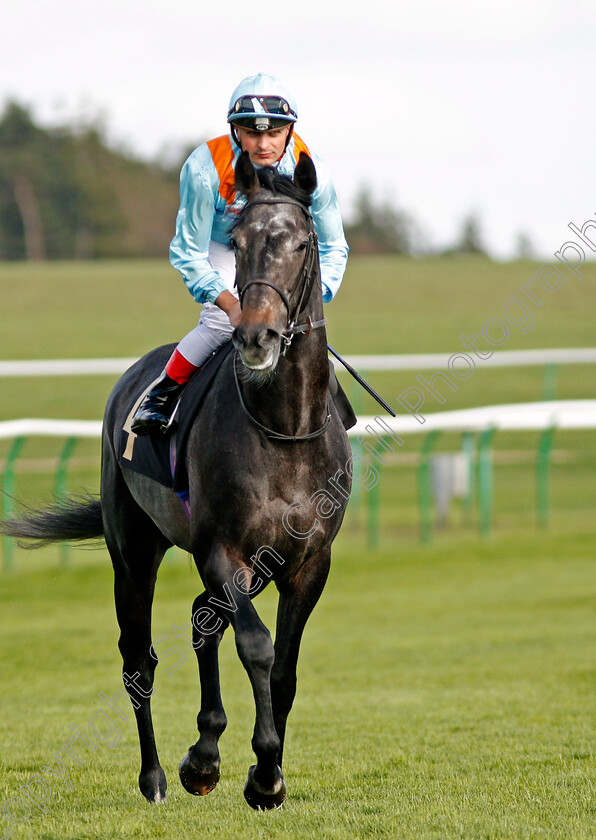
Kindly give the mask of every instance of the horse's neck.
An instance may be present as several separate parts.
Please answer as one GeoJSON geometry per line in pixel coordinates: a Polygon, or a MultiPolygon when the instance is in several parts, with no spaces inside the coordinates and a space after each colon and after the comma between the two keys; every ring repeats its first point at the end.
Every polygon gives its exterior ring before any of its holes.
{"type": "MultiPolygon", "coordinates": [[[[250,401],[259,420],[275,430],[288,434],[308,434],[323,425],[327,412],[329,376],[326,335],[325,327],[318,327],[308,336],[303,333],[296,334],[286,352],[279,360],[275,374],[270,384],[262,389],[256,386],[251,387],[250,401]]],[[[322,318],[322,301],[319,306],[315,300],[299,318],[302,324],[309,315],[313,322],[322,318]]]]}
{"type": "Polygon", "coordinates": [[[327,401],[327,394],[329,382],[329,367],[327,357],[327,350],[326,333],[324,328],[317,328],[308,336],[299,333],[294,339],[287,353],[287,359],[289,371],[285,373],[287,385],[293,389],[296,400],[301,406],[310,405],[315,413],[325,408],[327,401]]]}

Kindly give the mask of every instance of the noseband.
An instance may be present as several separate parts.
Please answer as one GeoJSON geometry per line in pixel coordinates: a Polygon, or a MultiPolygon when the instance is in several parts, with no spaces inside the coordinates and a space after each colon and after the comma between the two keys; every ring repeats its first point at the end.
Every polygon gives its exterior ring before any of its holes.
{"type": "Polygon", "coordinates": [[[288,315],[286,327],[282,334],[282,339],[285,343],[284,352],[291,343],[294,335],[298,333],[305,333],[308,338],[312,330],[326,325],[326,317],[313,322],[309,315],[304,324],[295,324],[310,297],[315,279],[318,273],[318,240],[314,228],[312,216],[301,203],[289,197],[276,196],[271,198],[252,199],[246,206],[245,211],[258,204],[290,204],[298,207],[304,215],[307,222],[308,232],[307,244],[304,262],[298,285],[301,289],[299,300],[293,311],[288,296],[277,284],[266,280],[257,280],[249,281],[239,293],[239,300],[242,308],[244,297],[248,289],[253,286],[266,286],[273,289],[281,298],[288,315]]]}

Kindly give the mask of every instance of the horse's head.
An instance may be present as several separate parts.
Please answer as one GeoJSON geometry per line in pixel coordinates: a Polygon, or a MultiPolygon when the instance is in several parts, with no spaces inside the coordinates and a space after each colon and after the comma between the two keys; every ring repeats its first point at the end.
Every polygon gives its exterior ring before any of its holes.
{"type": "Polygon", "coordinates": [[[233,342],[245,366],[253,370],[270,371],[278,364],[283,335],[305,306],[312,290],[313,274],[317,265],[317,245],[308,208],[310,197],[316,186],[316,173],[311,158],[302,152],[292,181],[270,169],[257,173],[247,154],[242,153],[235,168],[236,190],[248,197],[248,203],[233,231],[232,242],[236,256],[236,280],[242,308],[242,319],[233,334],[233,342]]]}

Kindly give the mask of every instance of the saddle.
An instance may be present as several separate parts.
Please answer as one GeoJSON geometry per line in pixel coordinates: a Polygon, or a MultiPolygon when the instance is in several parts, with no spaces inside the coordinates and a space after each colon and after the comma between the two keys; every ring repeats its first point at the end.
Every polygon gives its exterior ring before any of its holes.
{"type": "MultiPolygon", "coordinates": [[[[119,465],[144,475],[173,490],[183,499],[188,497],[188,480],[184,456],[191,427],[223,363],[233,349],[232,341],[228,341],[217,350],[203,366],[200,372],[185,386],[175,413],[175,423],[170,434],[157,433],[144,436],[137,436],[125,427],[121,430],[118,454],[119,465]]],[[[357,421],[351,405],[336,377],[332,363],[330,359],[330,393],[345,428],[350,429],[357,421]]],[[[138,401],[139,394],[135,394],[132,402],[138,401]]]]}

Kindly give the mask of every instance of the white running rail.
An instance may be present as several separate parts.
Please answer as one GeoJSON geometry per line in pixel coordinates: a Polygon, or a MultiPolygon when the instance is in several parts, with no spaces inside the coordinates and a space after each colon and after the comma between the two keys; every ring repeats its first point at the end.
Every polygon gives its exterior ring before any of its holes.
{"type": "MultiPolygon", "coordinates": [[[[120,375],[138,359],[135,358],[108,358],[104,359],[86,359],[7,361],[0,362],[0,377],[36,377],[59,376],[120,375]]],[[[494,367],[533,366],[552,364],[585,364],[596,363],[596,348],[563,348],[516,351],[497,351],[489,358],[480,362],[482,366],[494,367]]],[[[420,370],[424,369],[445,368],[453,355],[458,355],[464,351],[457,351],[453,354],[367,355],[345,356],[346,360],[352,367],[366,372],[376,371],[420,370]]],[[[342,371],[341,365],[337,364],[337,370],[342,371]]]]}
{"type": "MultiPolygon", "coordinates": [[[[596,428],[596,400],[570,400],[500,405],[428,414],[424,423],[420,423],[413,415],[400,415],[395,418],[385,415],[361,417],[348,434],[353,437],[394,433],[399,435],[431,432],[437,430],[457,432],[462,431],[482,431],[489,428],[505,431],[521,431],[542,430],[553,426],[560,430],[596,428]]],[[[97,438],[101,436],[102,421],[31,419],[21,419],[0,422],[0,439],[30,436],[97,438]]]]}

